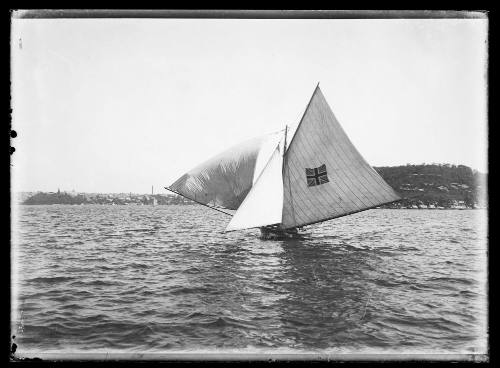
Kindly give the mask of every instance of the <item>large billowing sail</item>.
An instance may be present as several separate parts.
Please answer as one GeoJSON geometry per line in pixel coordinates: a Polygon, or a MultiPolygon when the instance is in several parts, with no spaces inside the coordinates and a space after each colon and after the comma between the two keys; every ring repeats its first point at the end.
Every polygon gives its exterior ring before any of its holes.
{"type": "Polygon", "coordinates": [[[310,224],[331,219],[371,208],[400,199],[398,195],[363,158],[350,141],[332,112],[319,88],[317,86],[285,155],[283,173],[284,196],[282,218],[282,227],[286,229],[310,224]]]}
{"type": "Polygon", "coordinates": [[[243,202],[238,209],[227,226],[226,231],[231,231],[277,224],[281,224],[283,203],[283,188],[282,169],[283,157],[280,151],[279,144],[275,149],[273,154],[267,164],[243,202]]]}
{"type": "Polygon", "coordinates": [[[186,197],[203,204],[235,210],[239,207],[272,154],[274,148],[281,137],[282,133],[273,133],[262,137],[251,139],[233,147],[206,161],[183,175],[168,188],[186,197]]]}

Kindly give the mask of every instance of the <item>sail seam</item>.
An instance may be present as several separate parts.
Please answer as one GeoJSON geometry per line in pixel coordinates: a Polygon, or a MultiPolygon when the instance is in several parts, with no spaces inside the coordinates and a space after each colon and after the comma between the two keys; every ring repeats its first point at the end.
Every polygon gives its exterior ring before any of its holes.
{"type": "MultiPolygon", "coordinates": [[[[349,158],[353,160],[358,161],[355,152],[348,146],[344,147],[345,144],[342,139],[335,139],[336,144],[332,145],[334,152],[340,159],[343,163],[346,168],[345,170],[348,177],[351,178],[355,178],[356,177],[354,173],[351,168],[345,160],[349,158]]],[[[351,190],[351,191],[360,201],[364,206],[376,205],[376,202],[372,201],[370,198],[363,194],[363,192],[366,192],[373,196],[374,193],[360,180],[358,182],[354,180],[350,179],[351,185],[353,187],[364,197],[364,200],[357,196],[355,192],[351,190]],[[368,204],[364,202],[367,200],[368,204]]],[[[335,124],[337,125],[331,127],[336,134],[333,136],[336,137],[339,135],[338,133],[342,134],[343,138],[352,145],[346,134],[342,131],[338,129],[340,124],[335,124]]],[[[328,112],[334,120],[338,122],[338,121],[330,108],[327,112],[328,112]]],[[[364,171],[361,171],[361,177],[368,185],[370,184],[364,175],[364,171]]],[[[332,153],[329,149],[327,153],[332,153]]],[[[325,103],[326,107],[329,104],[325,103]]]]}
{"type": "Polygon", "coordinates": [[[362,211],[401,199],[394,191],[366,161],[356,149],[337,120],[318,86],[308,104],[295,135],[286,152],[286,170],[288,190],[283,215],[283,225],[285,229],[323,221],[362,211]],[[304,180],[304,168],[309,164],[319,165],[326,164],[331,174],[336,173],[325,188],[306,188],[304,180]],[[304,129],[313,128],[314,138],[305,133],[304,129]],[[306,123],[312,120],[317,122],[310,127],[306,123]]]}
{"type": "MultiPolygon", "coordinates": [[[[349,186],[341,175],[341,180],[345,187],[348,192],[347,192],[340,186],[338,186],[341,190],[342,193],[347,194],[350,192],[350,194],[357,198],[360,204],[355,204],[357,203],[351,200],[349,201],[356,207],[360,207],[373,205],[376,204],[368,199],[368,204],[362,199],[358,197],[354,191],[349,191],[349,186]]],[[[305,153],[311,153],[310,149],[312,148],[312,144],[306,134],[303,137],[305,144],[302,151],[300,149],[300,153],[303,157],[305,153]]],[[[344,211],[349,209],[345,207],[346,204],[339,201],[327,192],[321,195],[321,198],[325,196],[330,199],[334,202],[344,211]]],[[[323,154],[331,152],[329,151],[327,152],[320,146],[315,147],[323,154]]],[[[319,118],[316,120],[323,121],[320,116],[318,117],[318,112],[313,112],[313,116],[319,118]]],[[[320,201],[319,203],[321,207],[325,209],[328,213],[329,209],[324,207],[323,202],[324,201],[320,201]]],[[[344,157],[336,152],[337,156],[341,157],[343,163],[345,164],[344,157]]],[[[304,202],[309,210],[311,210],[311,206],[307,205],[301,195],[302,202],[304,202]]],[[[314,99],[314,102],[311,102],[311,107],[314,106],[317,99],[314,99]]],[[[320,92],[314,96],[319,96],[316,98],[321,98],[320,92]]],[[[352,176],[352,173],[349,169],[348,173],[352,176]]],[[[360,192],[363,192],[359,188],[355,188],[360,192]]],[[[333,127],[326,127],[331,129],[335,127],[333,127]]],[[[338,145],[339,141],[335,140],[338,145]]]]}
{"type": "MultiPolygon", "coordinates": [[[[337,144],[333,147],[337,154],[337,145],[339,147],[340,151],[343,155],[339,155],[344,163],[346,163],[345,159],[348,158],[360,161],[361,165],[371,169],[371,167],[361,155],[358,151],[354,149],[354,146],[341,125],[337,123],[334,127],[338,134],[334,134],[336,138],[339,134],[343,136],[343,139],[336,139],[337,144]]],[[[364,190],[373,196],[374,193],[369,189],[366,185],[370,186],[370,182],[377,181],[373,176],[363,170],[361,173],[361,177],[364,181],[359,181],[359,183],[364,190]]],[[[338,122],[333,112],[328,104],[325,99],[325,107],[326,113],[330,114],[333,119],[338,122]]],[[[351,177],[355,177],[352,171],[348,165],[346,165],[347,169],[351,175],[351,177]]],[[[383,182],[384,186],[383,190],[387,192],[386,188],[387,184],[383,182]]],[[[367,197],[368,201],[373,204],[375,203],[367,197]]],[[[352,183],[357,187],[356,182],[352,183]]],[[[360,187],[357,188],[362,189],[360,187]]]]}
{"type": "MultiPolygon", "coordinates": [[[[368,172],[363,172],[363,178],[369,185],[370,179],[382,185],[385,193],[390,194],[389,198],[393,196],[393,194],[385,181],[381,178],[379,174],[375,172],[376,175],[373,175],[374,170],[367,162],[363,157],[359,151],[354,151],[352,142],[345,132],[342,126],[339,124],[338,128],[340,133],[344,136],[345,142],[341,140],[339,141],[341,150],[345,153],[347,157],[349,156],[352,158],[359,157],[361,160],[361,164],[369,168],[368,172]],[[346,146],[345,141],[350,144],[346,146]],[[368,176],[364,175],[368,173],[368,176]]],[[[332,116],[336,119],[335,115],[328,104],[326,104],[327,107],[332,116]]],[[[374,192],[368,191],[372,194],[374,192]]]]}
{"type": "MultiPolygon", "coordinates": [[[[367,204],[366,202],[357,196],[355,191],[349,191],[349,187],[348,183],[344,180],[343,176],[340,176],[343,185],[337,185],[341,193],[345,194],[349,194],[349,193],[357,199],[359,203],[357,203],[350,198],[349,197],[349,202],[352,204],[351,207],[363,207],[375,205],[376,203],[369,200],[367,204]],[[341,188],[345,187],[346,189],[341,188]]],[[[308,135],[303,135],[304,143],[305,143],[303,149],[299,149],[298,154],[302,156],[307,156],[307,153],[311,153],[312,144],[307,136],[308,135]]],[[[349,207],[346,208],[346,203],[341,201],[331,195],[328,192],[320,195],[322,197],[326,196],[332,200],[344,211],[348,210],[349,207]]],[[[311,208],[300,194],[300,193],[296,193],[307,208],[311,211],[311,208]]],[[[331,151],[326,152],[320,145],[315,147],[320,150],[321,153],[331,153],[331,151]]],[[[323,201],[319,201],[319,205],[328,212],[332,210],[323,206],[323,201]]],[[[335,153],[342,158],[342,161],[346,167],[345,162],[343,157],[336,152],[335,153]]],[[[361,188],[359,188],[355,185],[356,189],[360,192],[362,192],[361,188]]],[[[355,177],[352,175],[352,171],[349,170],[350,177],[355,177]]],[[[294,175],[294,180],[301,180],[298,178],[294,175]]],[[[311,106],[313,106],[316,104],[312,101],[311,106]]],[[[327,126],[327,128],[333,129],[334,127],[327,126]]],[[[365,187],[365,191],[371,192],[365,187]]],[[[296,172],[298,168],[294,166],[296,172]]],[[[337,145],[339,143],[336,139],[337,145]]]]}
{"type": "MultiPolygon", "coordinates": [[[[345,181],[343,176],[340,176],[340,178],[345,187],[347,191],[341,189],[342,194],[348,194],[348,192],[352,193],[358,199],[362,206],[366,206],[366,205],[363,200],[358,197],[355,193],[355,192],[351,190],[349,191],[349,186],[347,182],[345,181]]],[[[305,146],[306,151],[310,151],[307,148],[310,148],[312,145],[307,136],[304,136],[304,140],[308,143],[306,147],[305,146]]],[[[326,153],[331,154],[330,150],[329,149],[327,153],[323,148],[324,147],[319,146],[318,149],[319,149],[321,153],[325,154],[326,153]]],[[[337,198],[333,198],[328,192],[326,193],[330,198],[335,200],[335,202],[339,203],[341,203],[335,199],[337,198]]],[[[357,204],[353,201],[351,201],[356,207],[360,205],[358,204],[357,204]]],[[[338,155],[337,156],[341,157],[342,156],[337,153],[339,152],[333,152],[338,155]]],[[[344,208],[343,204],[339,206],[343,208],[344,210],[344,208]]],[[[343,164],[344,163],[345,165],[345,162],[342,157],[343,164]]],[[[370,203],[371,206],[375,203],[370,203]]],[[[337,140],[334,142],[338,143],[337,140]]],[[[334,150],[336,151],[335,147],[334,150]]],[[[347,165],[344,166],[348,167],[347,165]]],[[[328,126],[327,129],[329,128],[328,126]]],[[[324,155],[327,156],[329,155],[324,155]]]]}
{"type": "MultiPolygon", "coordinates": [[[[349,138],[343,130],[340,124],[331,125],[331,127],[336,134],[333,134],[334,137],[341,135],[344,139],[335,139],[336,144],[332,145],[335,154],[339,157],[346,167],[346,173],[348,177],[355,178],[356,176],[349,165],[347,165],[346,159],[349,159],[360,162],[361,166],[368,168],[370,168],[357,150],[353,149],[353,145],[349,138]]],[[[363,194],[364,192],[368,193],[372,197],[376,197],[375,193],[370,188],[376,180],[373,180],[373,177],[367,176],[365,170],[361,170],[360,181],[350,179],[351,184],[368,202],[368,204],[362,199],[356,195],[354,191],[349,191],[365,206],[376,205],[377,201],[372,200],[369,196],[363,194]]],[[[320,97],[324,102],[325,113],[330,115],[333,120],[338,122],[338,121],[321,93],[320,97]]],[[[323,153],[332,153],[327,146],[327,152],[322,150],[323,153]]],[[[348,184],[344,181],[345,184],[348,184]]]]}
{"type": "MultiPolygon", "coordinates": [[[[305,207],[309,210],[310,210],[314,209],[310,207],[304,199],[301,192],[297,191],[296,194],[300,199],[301,202],[304,203],[305,207]]],[[[328,208],[324,207],[323,202],[324,201],[320,201],[319,203],[322,208],[327,211],[329,210],[328,208]]],[[[294,164],[294,168],[298,171],[296,166],[294,164]]],[[[297,180],[297,178],[294,175],[294,179],[297,180]]],[[[304,211],[300,211],[304,214],[305,215],[304,211]]],[[[299,181],[301,178],[298,179],[299,181]]],[[[322,196],[321,193],[320,195],[322,196]]],[[[334,201],[337,202],[339,201],[334,201]]]]}

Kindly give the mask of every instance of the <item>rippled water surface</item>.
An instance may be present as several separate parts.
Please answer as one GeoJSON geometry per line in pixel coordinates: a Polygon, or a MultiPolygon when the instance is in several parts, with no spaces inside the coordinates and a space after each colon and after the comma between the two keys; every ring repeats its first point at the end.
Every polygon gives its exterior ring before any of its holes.
{"type": "Polygon", "coordinates": [[[262,350],[332,351],[336,352],[385,351],[412,352],[416,351],[461,353],[484,352],[487,345],[486,234],[487,212],[480,210],[373,210],[311,226],[306,240],[261,241],[256,230],[222,233],[229,217],[199,206],[52,206],[19,206],[13,233],[13,328],[19,352],[120,351],[124,352],[262,350]]]}

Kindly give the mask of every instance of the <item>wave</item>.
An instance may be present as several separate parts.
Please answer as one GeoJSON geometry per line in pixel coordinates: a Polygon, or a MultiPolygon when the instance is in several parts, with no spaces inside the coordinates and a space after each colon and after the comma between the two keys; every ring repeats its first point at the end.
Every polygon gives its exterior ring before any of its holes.
{"type": "Polygon", "coordinates": [[[432,277],[427,280],[432,281],[442,281],[446,282],[459,283],[469,285],[473,285],[478,281],[471,279],[466,278],[446,277],[432,277]]]}
{"type": "Polygon", "coordinates": [[[203,294],[211,291],[212,290],[206,287],[174,287],[173,290],[169,290],[169,294],[174,295],[192,294],[194,293],[199,294],[197,293],[203,294]]]}
{"type": "Polygon", "coordinates": [[[481,262],[487,260],[486,247],[480,248],[475,244],[487,238],[474,227],[475,219],[462,211],[407,212],[394,210],[375,211],[331,221],[310,230],[307,240],[263,243],[255,232],[223,233],[222,220],[192,206],[159,206],[155,209],[130,206],[118,209],[104,206],[86,207],[91,213],[77,215],[73,207],[60,208],[65,220],[64,226],[55,226],[42,205],[25,214],[17,250],[19,255],[14,296],[17,308],[12,324],[22,350],[109,350],[130,351],[176,349],[199,351],[205,349],[243,349],[248,346],[273,350],[283,347],[329,349],[333,351],[393,348],[453,349],[453,343],[457,346],[480,346],[487,338],[487,315],[486,288],[480,280],[481,262]],[[190,229],[178,231],[180,223],[189,224],[190,229]],[[449,239],[460,240],[460,245],[452,243],[449,239]],[[161,226],[161,234],[151,232],[161,226]],[[424,229],[415,225],[426,224],[424,229]]]}
{"type": "Polygon", "coordinates": [[[49,284],[60,283],[68,281],[72,281],[75,277],[65,276],[56,276],[52,277],[37,277],[29,279],[24,280],[30,283],[42,283],[49,284]]]}
{"type": "Polygon", "coordinates": [[[140,263],[136,262],[132,262],[131,264],[130,262],[130,267],[140,269],[144,269],[152,267],[148,264],[140,263]]]}
{"type": "Polygon", "coordinates": [[[123,284],[125,283],[122,281],[116,280],[110,281],[112,280],[94,280],[89,282],[86,284],[93,286],[111,286],[123,284]]]}

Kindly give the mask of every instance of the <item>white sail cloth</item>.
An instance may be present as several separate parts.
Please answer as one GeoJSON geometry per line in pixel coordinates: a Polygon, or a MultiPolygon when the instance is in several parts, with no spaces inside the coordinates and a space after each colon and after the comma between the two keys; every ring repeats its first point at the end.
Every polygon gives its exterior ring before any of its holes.
{"type": "Polygon", "coordinates": [[[249,140],[232,147],[199,165],[176,180],[169,188],[185,197],[204,204],[235,210],[240,206],[269,159],[282,136],[281,131],[249,140]]]}
{"type": "Polygon", "coordinates": [[[315,223],[357,212],[400,199],[400,197],[363,158],[348,138],[332,112],[318,86],[317,87],[285,154],[283,175],[284,194],[282,228],[291,228],[315,223]]]}
{"type": "Polygon", "coordinates": [[[225,231],[232,231],[281,223],[283,203],[283,189],[282,168],[283,158],[279,144],[275,149],[273,154],[267,164],[250,191],[227,226],[225,231]]]}

